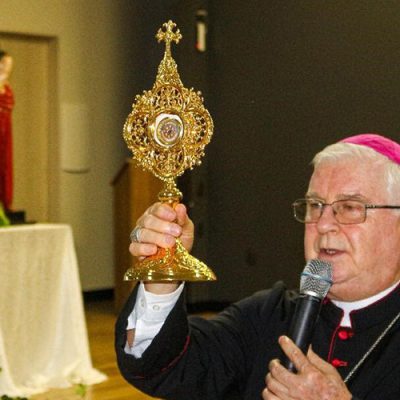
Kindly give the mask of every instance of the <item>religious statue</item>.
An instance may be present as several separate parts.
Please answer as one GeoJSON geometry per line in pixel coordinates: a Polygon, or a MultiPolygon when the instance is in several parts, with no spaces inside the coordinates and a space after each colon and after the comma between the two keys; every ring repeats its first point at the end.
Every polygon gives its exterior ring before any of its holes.
{"type": "Polygon", "coordinates": [[[12,70],[13,59],[7,52],[0,50],[0,202],[6,212],[11,209],[13,190],[12,134],[12,111],[14,104],[14,97],[13,92],[8,80],[12,70]]]}

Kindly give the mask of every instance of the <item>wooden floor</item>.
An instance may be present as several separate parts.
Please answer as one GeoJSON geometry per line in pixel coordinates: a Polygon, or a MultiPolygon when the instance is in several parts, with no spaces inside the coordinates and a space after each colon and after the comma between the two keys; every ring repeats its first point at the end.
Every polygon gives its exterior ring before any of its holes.
{"type": "Polygon", "coordinates": [[[113,303],[110,301],[90,301],[85,305],[88,331],[92,358],[95,368],[106,374],[109,378],[105,382],[95,385],[86,387],[86,394],[83,396],[78,387],[60,390],[54,390],[38,395],[32,396],[29,400],[138,400],[155,399],[140,392],[131,386],[121,377],[117,368],[114,352],[113,337],[114,325],[116,317],[113,311],[113,303]]]}

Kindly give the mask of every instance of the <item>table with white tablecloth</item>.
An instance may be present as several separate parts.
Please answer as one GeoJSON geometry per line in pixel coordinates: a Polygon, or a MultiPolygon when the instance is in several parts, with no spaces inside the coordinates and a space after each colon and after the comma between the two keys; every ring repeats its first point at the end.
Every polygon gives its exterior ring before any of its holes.
{"type": "Polygon", "coordinates": [[[0,228],[0,395],[17,396],[28,396],[53,388],[67,387],[77,383],[91,384],[103,381],[105,376],[92,367],[76,256],[71,227],[64,224],[33,224],[0,228]]]}

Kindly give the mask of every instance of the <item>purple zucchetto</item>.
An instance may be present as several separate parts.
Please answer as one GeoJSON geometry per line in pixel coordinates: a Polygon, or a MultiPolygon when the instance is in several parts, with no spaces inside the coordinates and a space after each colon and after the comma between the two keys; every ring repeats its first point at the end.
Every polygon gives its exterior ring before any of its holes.
{"type": "Polygon", "coordinates": [[[340,142],[353,144],[365,146],[370,148],[383,155],[395,163],[400,165],[400,144],[390,139],[380,135],[372,133],[367,133],[365,134],[361,134],[349,137],[342,140],[340,142]]]}

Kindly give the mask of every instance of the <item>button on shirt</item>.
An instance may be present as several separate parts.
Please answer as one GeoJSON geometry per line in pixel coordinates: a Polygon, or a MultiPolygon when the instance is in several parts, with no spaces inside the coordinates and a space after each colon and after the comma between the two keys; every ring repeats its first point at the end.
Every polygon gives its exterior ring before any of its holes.
{"type": "Polygon", "coordinates": [[[141,282],[139,287],[135,306],[128,318],[127,330],[135,329],[135,336],[132,348],[127,343],[125,347],[125,352],[134,356],[139,359],[160,330],[168,315],[176,303],[184,287],[184,282],[174,292],[166,294],[154,294],[146,291],[143,283],[141,282]]]}

